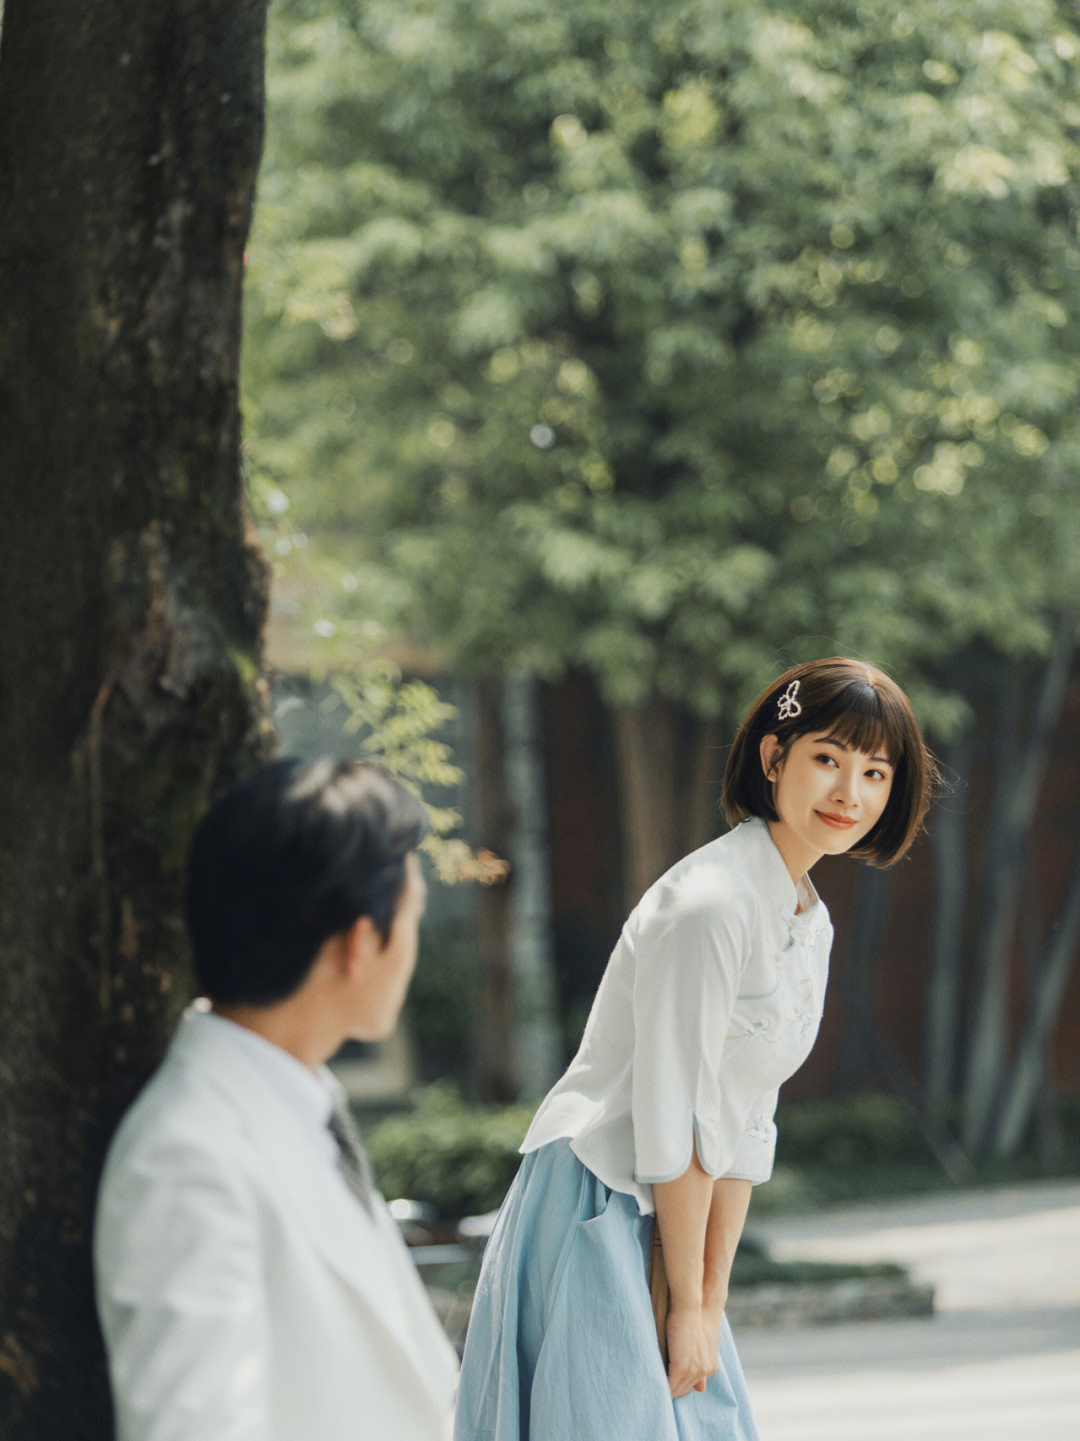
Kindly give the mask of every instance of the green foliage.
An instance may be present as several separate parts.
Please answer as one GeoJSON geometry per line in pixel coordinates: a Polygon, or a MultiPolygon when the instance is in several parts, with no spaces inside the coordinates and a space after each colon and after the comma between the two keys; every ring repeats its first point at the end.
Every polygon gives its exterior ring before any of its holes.
{"type": "MultiPolygon", "coordinates": [[[[870,1093],[841,1099],[792,1102],[781,1106],[778,1116],[777,1164],[770,1185],[755,1189],[754,1214],[804,1208],[817,1204],[949,1188],[956,1184],[937,1162],[910,1106],[892,1096],[870,1093]]],[[[973,1157],[962,1179],[967,1185],[993,1185],[1080,1174],[1080,1096],[1065,1094],[1055,1099],[1047,1117],[1050,1145],[1033,1140],[1028,1150],[1007,1161],[973,1157]]]]}
{"type": "MultiPolygon", "coordinates": [[[[456,715],[455,707],[444,701],[430,685],[418,680],[404,680],[400,668],[384,658],[371,657],[350,674],[335,674],[331,682],[350,713],[344,727],[346,733],[361,733],[364,751],[385,766],[419,795],[430,794],[430,789],[455,787],[463,780],[463,772],[453,761],[451,747],[439,737],[439,730],[456,715]]],[[[447,839],[462,819],[456,810],[424,801],[431,831],[420,844],[431,856],[441,879],[455,880],[470,853],[463,843],[447,839]]]]}
{"type": "Polygon", "coordinates": [[[384,618],[434,640],[458,670],[587,668],[614,704],[659,693],[700,714],[732,713],[781,662],[835,648],[870,654],[911,682],[925,713],[946,730],[963,716],[947,675],[949,660],[974,641],[1008,652],[1042,651],[1061,604],[1080,584],[1077,313],[1080,309],[1080,247],[1077,242],[1080,41],[1064,0],[914,0],[901,11],[881,0],[694,0],[558,6],[538,0],[312,0],[277,7],[271,55],[269,137],[251,256],[245,391],[253,473],[290,497],[301,530],[347,529],[384,618]]]}
{"type": "Polygon", "coordinates": [[[348,713],[343,728],[346,735],[357,735],[360,749],[368,757],[381,763],[421,799],[431,828],[419,845],[431,858],[438,878],[446,883],[482,878],[490,866],[476,857],[467,843],[451,834],[462,822],[457,810],[433,803],[432,793],[458,787],[464,774],[454,761],[452,749],[439,733],[456,716],[456,708],[442,699],[434,688],[419,679],[406,680],[397,665],[369,650],[354,658],[351,670],[329,674],[328,681],[348,713]]]}
{"type": "Polygon", "coordinates": [[[451,1219],[498,1209],[520,1163],[518,1149],[532,1114],[528,1107],[477,1108],[463,1104],[454,1090],[435,1084],[419,1091],[411,1113],[386,1119],[364,1128],[365,1140],[381,1190],[390,1198],[403,1197],[432,1204],[441,1216],[451,1219]]]}
{"type": "MultiPolygon", "coordinates": [[[[935,1160],[909,1107],[894,1097],[870,1093],[840,1100],[794,1102],[782,1105],[778,1114],[777,1166],[769,1183],[755,1188],[750,1218],[843,1200],[930,1190],[953,1185],[935,1160]]],[[[433,1085],[416,1092],[414,1110],[364,1126],[364,1133],[383,1194],[427,1202],[445,1219],[498,1209],[521,1160],[517,1151],[533,1114],[530,1106],[474,1107],[445,1085],[433,1085]]],[[[1063,1097],[1058,1106],[1062,1150],[1052,1167],[1041,1166],[1031,1156],[1016,1164],[972,1168],[971,1184],[989,1184],[1049,1174],[1077,1174],[1080,1168],[1080,1097],[1063,1097]]],[[[740,1284],[754,1284],[749,1269],[740,1284]]]]}
{"type": "Polygon", "coordinates": [[[732,1267],[730,1283],[733,1289],[780,1284],[789,1285],[828,1284],[859,1279],[901,1280],[909,1277],[906,1268],[892,1262],[859,1263],[843,1263],[802,1260],[780,1261],[771,1258],[765,1250],[745,1249],[740,1246],[736,1253],[732,1267]]]}
{"type": "Polygon", "coordinates": [[[475,933],[472,925],[461,918],[422,927],[418,960],[406,1003],[407,1028],[417,1054],[420,1076],[425,1080],[448,1076],[465,1085],[468,1080],[472,1054],[477,990],[475,933]]]}
{"type": "MultiPolygon", "coordinates": [[[[467,843],[451,834],[461,823],[461,815],[450,806],[434,804],[433,794],[453,792],[465,779],[443,734],[458,712],[425,681],[404,678],[401,668],[378,650],[387,637],[379,623],[356,616],[344,620],[340,613],[332,622],[325,614],[315,622],[304,668],[326,681],[346,716],[341,729],[346,736],[356,736],[359,749],[399,777],[423,802],[431,829],[420,845],[431,858],[439,879],[447,883],[468,879],[488,880],[501,872],[503,862],[477,857],[467,843]]],[[[282,518],[288,509],[287,499],[274,488],[261,483],[253,488],[253,498],[261,523],[263,545],[277,552],[284,539],[286,555],[293,544],[282,518]]],[[[423,1002],[417,1001],[417,1014],[423,1013],[423,1002]]],[[[351,584],[344,588],[351,593],[359,587],[351,584]]],[[[346,571],[346,580],[355,581],[355,576],[346,571]]],[[[326,697],[322,707],[335,701],[326,697]]]]}
{"type": "Polygon", "coordinates": [[[1080,1160],[1080,1092],[1060,1096],[1058,1100],[1055,1117],[1057,1132],[1056,1140],[1058,1150],[1065,1156],[1069,1155],[1080,1160]]]}
{"type": "Polygon", "coordinates": [[[873,1092],[839,1100],[797,1101],[783,1106],[778,1117],[777,1162],[783,1166],[820,1169],[840,1175],[903,1166],[932,1166],[935,1160],[911,1107],[893,1097],[873,1092]]]}

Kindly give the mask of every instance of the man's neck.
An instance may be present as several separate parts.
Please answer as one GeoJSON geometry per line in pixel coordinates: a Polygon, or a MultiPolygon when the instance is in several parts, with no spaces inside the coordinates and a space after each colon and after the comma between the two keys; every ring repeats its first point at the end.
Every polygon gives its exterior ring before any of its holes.
{"type": "Polygon", "coordinates": [[[310,1007],[298,1002],[298,998],[289,998],[284,1001],[268,1006],[234,1005],[212,1005],[214,1013],[253,1032],[286,1052],[312,1070],[318,1070],[340,1047],[341,1039],[325,1020],[310,1007]]]}

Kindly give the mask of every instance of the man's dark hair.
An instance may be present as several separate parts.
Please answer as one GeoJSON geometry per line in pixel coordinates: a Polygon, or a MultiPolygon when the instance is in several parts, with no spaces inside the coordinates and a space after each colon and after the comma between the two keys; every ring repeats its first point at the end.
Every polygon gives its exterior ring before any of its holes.
{"type": "Polygon", "coordinates": [[[384,940],[388,936],[406,878],[406,856],[416,848],[427,826],[421,802],[381,766],[368,762],[305,761],[289,757],[260,766],[216,800],[195,831],[188,857],[186,913],[200,992],[219,1005],[270,1005],[296,992],[326,941],[368,915],[384,940]]]}

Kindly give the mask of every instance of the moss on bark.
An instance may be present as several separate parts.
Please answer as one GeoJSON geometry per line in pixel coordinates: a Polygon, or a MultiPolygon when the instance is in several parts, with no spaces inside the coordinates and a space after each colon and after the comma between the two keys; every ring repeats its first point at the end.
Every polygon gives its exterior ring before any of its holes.
{"type": "Polygon", "coordinates": [[[100,1441],[113,1432],[101,1348],[93,1313],[89,1257],[93,1197],[106,1145],[120,1113],[157,1061],[190,985],[181,918],[182,860],[191,829],[210,796],[267,743],[258,668],[267,582],[242,503],[237,385],[242,265],[261,141],[265,0],[109,0],[91,10],[67,0],[7,4],[0,58],[0,266],[11,298],[0,317],[0,443],[12,477],[0,528],[0,615],[3,625],[0,796],[0,1134],[0,1431],[8,1441],[45,1435],[100,1441]]]}

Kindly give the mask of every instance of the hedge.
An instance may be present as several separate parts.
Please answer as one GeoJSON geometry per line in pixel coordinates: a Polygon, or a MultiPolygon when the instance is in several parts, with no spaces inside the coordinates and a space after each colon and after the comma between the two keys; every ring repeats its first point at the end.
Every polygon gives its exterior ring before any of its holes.
{"type": "MultiPolygon", "coordinates": [[[[769,1185],[755,1188],[754,1213],[802,1208],[830,1200],[927,1188],[947,1182],[922,1134],[911,1107],[890,1096],[867,1094],[840,1100],[803,1101],[782,1105],[778,1114],[777,1168],[769,1185]]],[[[362,1126],[380,1187],[389,1198],[404,1197],[431,1205],[444,1221],[497,1210],[520,1164],[518,1149],[534,1110],[531,1105],[480,1107],[464,1102],[453,1088],[440,1083],[416,1091],[411,1110],[362,1126]]],[[[1064,1152],[1053,1173],[1070,1174],[1080,1166],[1080,1104],[1069,1096],[1055,1108],[1064,1152]]],[[[1041,1174],[1039,1164],[1029,1158],[1012,1169],[1017,1176],[1041,1174]]],[[[989,1181],[1004,1178],[993,1168],[972,1172],[971,1179],[989,1181]]]]}

